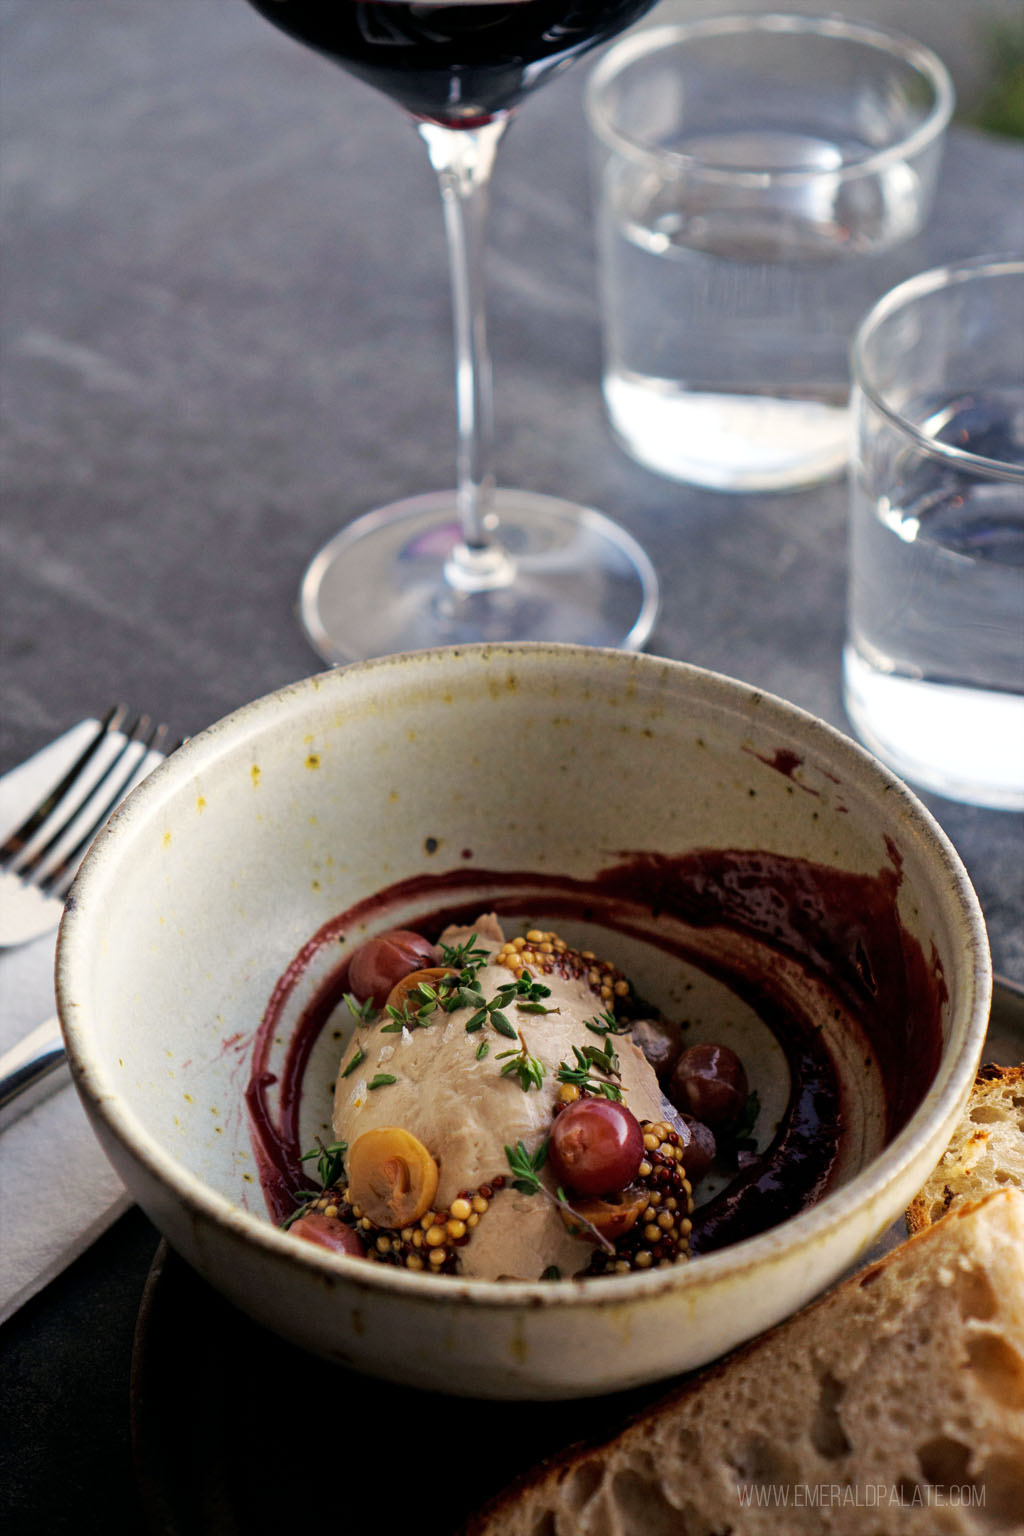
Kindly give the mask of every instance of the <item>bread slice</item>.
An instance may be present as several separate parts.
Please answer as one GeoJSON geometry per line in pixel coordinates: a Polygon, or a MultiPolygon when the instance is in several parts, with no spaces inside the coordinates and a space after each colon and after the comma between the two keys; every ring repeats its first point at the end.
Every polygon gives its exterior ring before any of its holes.
{"type": "Polygon", "coordinates": [[[978,1073],[965,1113],[942,1159],[906,1213],[909,1231],[919,1232],[962,1203],[979,1199],[991,1191],[1010,1185],[1024,1189],[1024,1064],[1011,1067],[984,1065],[978,1073]]]}
{"type": "Polygon", "coordinates": [[[1024,1192],[1007,1189],[951,1213],[783,1324],[696,1377],[601,1444],[574,1448],[520,1479],[469,1522],[464,1536],[825,1536],[942,1536],[1024,1532],[1024,1192]]]}

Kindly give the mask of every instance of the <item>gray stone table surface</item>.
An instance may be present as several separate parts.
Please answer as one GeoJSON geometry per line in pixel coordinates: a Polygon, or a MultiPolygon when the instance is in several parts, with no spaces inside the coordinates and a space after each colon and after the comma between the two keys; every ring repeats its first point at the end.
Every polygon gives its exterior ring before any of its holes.
{"type": "MultiPolygon", "coordinates": [[[[438,194],[422,145],[394,105],[279,34],[240,0],[0,0],[0,137],[5,255],[2,276],[2,674],[0,678],[0,770],[9,768],[81,717],[121,698],[192,734],[240,704],[321,667],[295,621],[297,586],[309,557],[344,522],[385,500],[450,484],[455,440],[449,297],[438,194]]],[[[676,485],[640,469],[611,441],[601,413],[596,285],[580,67],[530,100],[500,150],[492,199],[489,287],[501,482],[590,502],[619,519],[647,548],[661,576],[665,604],[650,649],[740,677],[847,728],[840,696],[840,651],[844,627],[846,489],[840,481],[800,495],[727,496],[676,485]]],[[[1021,147],[958,128],[951,133],[935,216],[912,253],[916,267],[971,253],[1024,248],[1021,147]]],[[[1024,983],[1023,820],[924,796],[965,860],[986,911],[997,968],[1024,983]]],[[[43,1304],[18,1344],[39,1369],[48,1322],[43,1304]]]]}
{"type": "MultiPolygon", "coordinates": [[[[7,768],[84,714],[122,697],[191,734],[241,703],[321,666],[295,622],[296,589],[308,558],[344,522],[385,500],[451,483],[454,431],[449,298],[438,196],[423,146],[393,104],[272,29],[240,0],[2,0],[5,259],[2,286],[4,668],[0,688],[0,768],[7,768]]],[[[631,462],[610,439],[601,412],[596,288],[580,66],[532,98],[501,145],[492,202],[489,296],[495,370],[499,481],[577,498],[613,514],[644,542],[661,575],[665,604],[650,649],[743,678],[847,728],[839,688],[845,593],[845,487],[839,482],[796,495],[726,496],[665,482],[631,462]]],[[[951,134],[935,216],[912,254],[916,266],[975,252],[1024,248],[1021,146],[958,129],[951,134]]],[[[1020,819],[927,798],[974,877],[989,921],[997,966],[1024,980],[1020,819]]]]}

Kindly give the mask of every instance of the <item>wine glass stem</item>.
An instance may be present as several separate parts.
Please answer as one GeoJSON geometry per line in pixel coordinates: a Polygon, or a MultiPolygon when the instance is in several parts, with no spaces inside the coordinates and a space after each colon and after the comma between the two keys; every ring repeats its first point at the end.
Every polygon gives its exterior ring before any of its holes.
{"type": "Polygon", "coordinates": [[[493,411],[491,367],[487,341],[484,284],[485,229],[490,179],[497,145],[508,121],[503,115],[477,127],[455,129],[428,122],[417,125],[438,177],[444,213],[451,276],[455,350],[457,423],[456,500],[462,536],[446,564],[445,574],[451,585],[464,592],[489,590],[511,584],[515,565],[495,536],[496,520],[489,508],[493,489],[493,411]]]}

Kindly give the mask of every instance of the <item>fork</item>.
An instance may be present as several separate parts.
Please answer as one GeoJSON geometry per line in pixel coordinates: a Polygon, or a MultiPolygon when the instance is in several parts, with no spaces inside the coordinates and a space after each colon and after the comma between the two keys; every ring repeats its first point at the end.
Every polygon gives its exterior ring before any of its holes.
{"type": "MultiPolygon", "coordinates": [[[[168,733],[166,725],[153,725],[148,716],[140,716],[126,727],[128,709],[121,704],[110,709],[74,762],[0,846],[0,949],[24,943],[58,926],[65,899],[84,852],[125,795],[145,776],[153,753],[164,755],[168,733]],[[119,734],[123,737],[105,764],[99,759],[101,747],[119,734]]],[[[10,1123],[59,1085],[66,1058],[58,1021],[53,1017],[0,1057],[0,1129],[10,1123]]]]}
{"type": "Polygon", "coordinates": [[[0,949],[23,943],[58,926],[65,898],[85,850],[138,778],[145,759],[152,752],[162,753],[168,732],[166,725],[153,726],[147,715],[140,716],[122,732],[128,710],[120,704],[108,711],[83,751],[40,802],[0,846],[0,949]],[[98,774],[89,774],[102,744],[120,732],[124,735],[118,748],[98,774]]]}

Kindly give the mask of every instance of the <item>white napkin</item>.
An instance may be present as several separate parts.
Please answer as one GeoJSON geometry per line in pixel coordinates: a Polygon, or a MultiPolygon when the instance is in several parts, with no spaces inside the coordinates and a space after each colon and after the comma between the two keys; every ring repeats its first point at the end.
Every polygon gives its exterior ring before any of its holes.
{"type": "MultiPolygon", "coordinates": [[[[131,1199],[101,1151],[73,1087],[65,1077],[63,1086],[0,1133],[0,1324],[74,1260],[131,1204],[131,1199]]],[[[55,1013],[53,974],[56,931],[16,948],[0,951],[0,1053],[8,1050],[55,1013]]],[[[0,780],[0,840],[14,828],[75,760],[97,728],[95,721],[84,721],[0,780]]]]}

